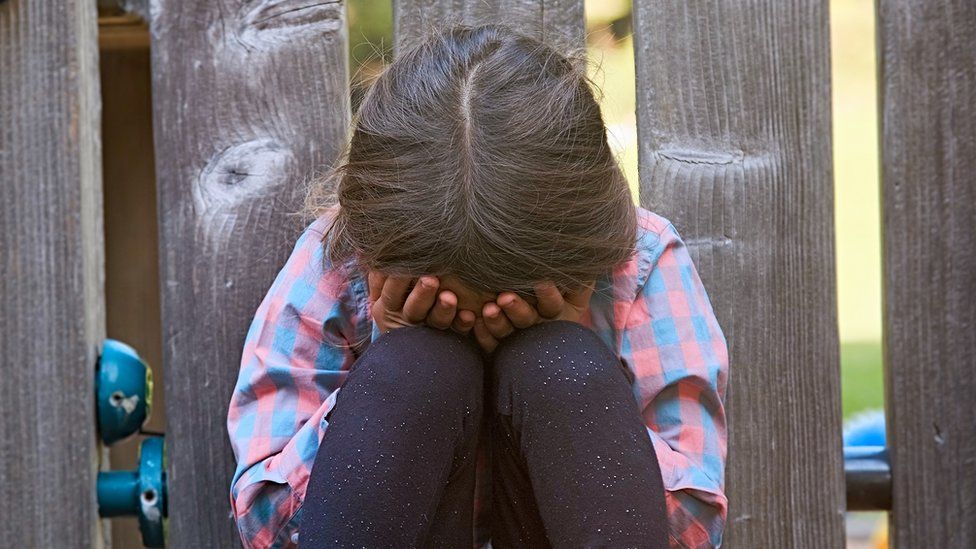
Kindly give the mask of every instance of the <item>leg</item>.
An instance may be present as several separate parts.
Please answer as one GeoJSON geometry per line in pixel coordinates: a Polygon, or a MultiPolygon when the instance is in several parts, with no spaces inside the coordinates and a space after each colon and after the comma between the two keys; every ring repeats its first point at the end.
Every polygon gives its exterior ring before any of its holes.
{"type": "Polygon", "coordinates": [[[493,545],[498,549],[506,547],[622,547],[665,548],[668,544],[663,482],[657,458],[641,418],[622,363],[591,330],[574,323],[559,321],[543,323],[512,335],[496,351],[491,364],[493,397],[496,409],[492,419],[493,545]]]}
{"type": "Polygon", "coordinates": [[[303,547],[470,547],[472,543],[472,523],[476,449],[483,407],[483,357],[475,344],[456,334],[423,327],[399,328],[375,340],[353,366],[339,393],[312,470],[302,513],[299,538],[303,547]]]}

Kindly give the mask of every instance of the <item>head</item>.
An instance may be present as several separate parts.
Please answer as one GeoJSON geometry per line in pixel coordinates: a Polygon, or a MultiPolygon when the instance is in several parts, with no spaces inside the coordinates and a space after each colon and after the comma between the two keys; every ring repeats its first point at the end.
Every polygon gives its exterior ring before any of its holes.
{"type": "Polygon", "coordinates": [[[362,272],[374,270],[393,275],[438,275],[484,296],[507,290],[529,296],[536,282],[550,280],[565,291],[595,280],[632,255],[636,233],[636,215],[627,183],[607,142],[604,122],[582,62],[574,61],[542,43],[499,25],[457,26],[433,35],[399,57],[373,82],[354,117],[352,134],[339,164],[319,185],[334,192],[313,193],[311,207],[317,215],[332,209],[332,223],[326,235],[328,260],[335,265],[355,264],[362,272]]]}

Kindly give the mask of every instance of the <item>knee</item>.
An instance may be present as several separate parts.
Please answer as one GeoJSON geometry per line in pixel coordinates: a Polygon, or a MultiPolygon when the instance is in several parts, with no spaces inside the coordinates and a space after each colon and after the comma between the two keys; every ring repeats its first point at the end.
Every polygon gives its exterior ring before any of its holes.
{"type": "Polygon", "coordinates": [[[353,368],[347,383],[355,378],[368,379],[369,390],[386,399],[386,403],[391,406],[399,404],[413,408],[424,408],[423,412],[438,413],[457,406],[481,407],[484,370],[482,355],[474,342],[455,333],[421,326],[394,329],[373,341],[353,368]]]}
{"type": "Polygon", "coordinates": [[[618,358],[593,331],[575,322],[563,321],[553,321],[541,323],[517,332],[502,342],[493,357],[494,382],[517,390],[522,386],[531,387],[531,393],[543,398],[552,397],[580,396],[586,393],[586,389],[599,389],[603,384],[620,382],[619,378],[626,379],[618,358]]]}

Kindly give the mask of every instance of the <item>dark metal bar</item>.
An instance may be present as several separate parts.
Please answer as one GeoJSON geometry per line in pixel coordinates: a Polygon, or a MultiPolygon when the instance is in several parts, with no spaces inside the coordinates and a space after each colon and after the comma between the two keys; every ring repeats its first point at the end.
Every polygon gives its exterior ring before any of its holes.
{"type": "Polygon", "coordinates": [[[892,505],[891,472],[888,449],[882,446],[849,446],[844,448],[844,465],[846,486],[847,511],[890,510],[892,505]]]}

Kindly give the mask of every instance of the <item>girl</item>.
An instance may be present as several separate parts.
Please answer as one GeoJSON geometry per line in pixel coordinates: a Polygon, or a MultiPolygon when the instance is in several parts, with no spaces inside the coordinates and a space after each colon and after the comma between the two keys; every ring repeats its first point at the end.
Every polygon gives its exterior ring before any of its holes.
{"type": "Polygon", "coordinates": [[[373,83],[356,116],[348,148],[325,188],[336,187],[337,199],[311,197],[317,219],[306,229],[258,310],[246,340],[239,379],[231,401],[227,427],[238,462],[230,499],[244,545],[250,547],[458,547],[491,545],[495,547],[712,547],[720,544],[728,504],[723,492],[726,443],[723,400],[727,376],[727,345],[685,246],[668,220],[633,206],[627,185],[607,143],[605,125],[582,66],[532,38],[493,25],[451,28],[404,53],[373,83]]]}

